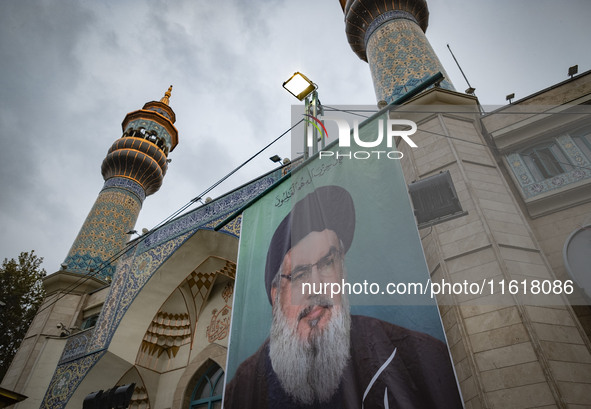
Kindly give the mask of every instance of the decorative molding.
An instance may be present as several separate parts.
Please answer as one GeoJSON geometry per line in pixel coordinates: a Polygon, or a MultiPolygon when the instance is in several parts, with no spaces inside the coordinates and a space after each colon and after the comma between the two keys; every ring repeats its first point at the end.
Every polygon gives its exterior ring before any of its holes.
{"type": "Polygon", "coordinates": [[[60,409],[65,407],[74,392],[80,384],[88,372],[100,359],[107,351],[100,351],[95,353],[65,364],[58,365],[41,404],[39,408],[46,409],[60,409]]]}
{"type": "Polygon", "coordinates": [[[114,189],[102,190],[78,234],[64,262],[67,266],[68,271],[86,274],[91,274],[102,279],[109,279],[113,276],[115,269],[115,262],[110,259],[121,250],[128,239],[126,232],[135,225],[141,206],[135,195],[126,190],[114,189]]]}
{"type": "Polygon", "coordinates": [[[131,129],[138,129],[143,128],[147,131],[155,131],[159,137],[164,138],[169,147],[172,147],[174,142],[173,138],[167,129],[163,126],[154,121],[142,118],[133,120],[126,124],[124,131],[124,133],[131,129]]]}
{"type": "Polygon", "coordinates": [[[145,199],[146,194],[142,186],[138,183],[130,179],[127,178],[117,177],[106,180],[101,191],[111,188],[117,188],[125,190],[130,192],[134,194],[138,199],[141,205],[145,199]]]}
{"type": "Polygon", "coordinates": [[[215,309],[212,311],[212,315],[210,323],[207,327],[206,332],[208,341],[212,343],[218,340],[221,340],[227,337],[230,329],[231,307],[226,304],[221,310],[215,309]]]}
{"type": "Polygon", "coordinates": [[[94,328],[92,328],[85,331],[75,335],[68,338],[61,357],[58,363],[58,365],[83,357],[87,354],[87,347],[90,340],[93,336],[94,328]]]}
{"type": "Polygon", "coordinates": [[[189,213],[178,218],[168,223],[150,234],[140,245],[140,251],[145,251],[188,231],[207,224],[210,226],[212,221],[218,219],[223,215],[228,215],[262,193],[280,178],[280,170],[241,188],[219,199],[198,208],[189,213]]]}
{"type": "Polygon", "coordinates": [[[379,26],[391,20],[400,19],[406,19],[418,24],[418,22],[414,16],[410,13],[406,11],[396,10],[391,10],[381,14],[372,21],[366,30],[364,40],[367,48],[367,43],[372,34],[376,31],[379,26]]]}
{"type": "Polygon", "coordinates": [[[440,85],[444,89],[455,90],[443,67],[425,35],[417,25],[408,19],[398,18],[381,23],[367,39],[366,57],[369,64],[374,86],[378,100],[384,100],[389,104],[438,72],[442,73],[445,78],[440,85]]]}
{"type": "Polygon", "coordinates": [[[574,169],[556,176],[540,181],[536,181],[519,153],[515,152],[506,155],[506,164],[512,172],[515,180],[520,188],[523,198],[526,200],[534,198],[586,179],[591,179],[591,163],[580,150],[569,135],[565,134],[552,139],[561,147],[565,154],[575,165],[574,169]]]}
{"type": "Polygon", "coordinates": [[[225,305],[219,310],[215,308],[212,312],[210,323],[207,327],[206,332],[207,338],[210,343],[226,338],[228,336],[230,328],[231,313],[232,309],[228,302],[232,298],[233,290],[233,282],[228,282],[222,291],[221,295],[225,302],[225,305]]]}
{"type": "Polygon", "coordinates": [[[370,29],[374,30],[385,22],[389,21],[393,18],[400,18],[404,15],[395,13],[405,13],[403,18],[412,20],[423,33],[426,31],[428,25],[429,13],[426,0],[349,0],[343,9],[345,17],[347,39],[353,51],[364,61],[368,61],[366,51],[367,39],[371,38],[366,34],[370,29]],[[378,23],[374,23],[377,19],[378,23]]]}
{"type": "MultiPolygon", "coordinates": [[[[139,244],[132,247],[119,259],[110,290],[104,303],[102,311],[92,333],[85,340],[81,339],[72,342],[66,355],[62,356],[63,364],[57,367],[44,401],[44,408],[63,408],[84,377],[108,347],[112,338],[128,308],[157,269],[187,240],[200,229],[210,230],[235,211],[263,192],[281,177],[281,168],[217,200],[203,206],[170,222],[149,236],[139,244]],[[84,343],[84,355],[82,352],[84,343]]],[[[238,216],[219,231],[239,237],[241,217],[238,216]]],[[[235,263],[228,262],[224,267],[216,272],[234,279],[235,273],[235,263]]]]}

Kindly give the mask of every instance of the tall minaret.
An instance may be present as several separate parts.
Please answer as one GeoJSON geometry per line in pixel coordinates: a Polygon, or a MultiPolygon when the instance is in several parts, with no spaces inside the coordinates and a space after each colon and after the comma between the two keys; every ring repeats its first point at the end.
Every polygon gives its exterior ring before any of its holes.
{"type": "Polygon", "coordinates": [[[377,99],[379,101],[392,102],[432,75],[440,71],[446,78],[441,84],[444,89],[454,89],[425,35],[429,15],[426,0],[339,0],[345,15],[347,38],[354,52],[363,60],[369,63],[377,99]]]}
{"type": "MultiPolygon", "coordinates": [[[[524,287],[510,292],[494,290],[494,295],[479,295],[469,291],[437,297],[442,322],[465,408],[538,407],[557,408],[590,407],[591,351],[589,339],[567,297],[539,298],[537,291],[525,285],[543,282],[566,283],[561,254],[553,256],[566,235],[548,241],[549,231],[539,227],[550,226],[555,230],[565,217],[558,203],[564,197],[550,199],[549,193],[544,195],[545,204],[554,199],[551,205],[535,207],[541,200],[524,200],[517,191],[521,187],[509,176],[510,154],[518,155],[523,143],[518,135],[527,134],[532,145],[548,138],[547,126],[536,120],[509,123],[504,112],[480,118],[478,101],[475,96],[439,88],[430,90],[405,103],[410,108],[437,102],[437,108],[430,110],[416,110],[410,114],[419,127],[413,137],[419,148],[411,148],[402,142],[397,147],[405,155],[400,165],[407,184],[448,171],[458,192],[458,199],[465,213],[462,218],[439,223],[420,237],[432,282],[471,286],[481,280],[494,283],[519,283],[524,287]],[[494,144],[500,142],[504,145],[502,150],[495,149],[494,144]],[[534,218],[525,212],[538,212],[534,218]],[[484,132],[485,125],[494,136],[484,132]]],[[[369,63],[378,100],[391,101],[426,77],[443,69],[425,37],[428,14],[426,0],[339,0],[346,17],[346,30],[349,42],[358,56],[369,63]]],[[[528,98],[528,104],[543,100],[547,103],[576,105],[575,96],[565,97],[575,89],[565,82],[528,98]]],[[[451,88],[451,84],[443,82],[441,88],[451,88]]],[[[576,218],[574,210],[569,217],[576,218]]]]}
{"type": "Polygon", "coordinates": [[[103,161],[101,169],[105,183],[71,248],[62,266],[66,271],[86,274],[90,273],[99,278],[108,279],[113,275],[116,263],[108,261],[122,249],[132,235],[128,234],[134,227],[145,197],[156,192],[160,187],[167,169],[167,156],[178,143],[178,132],[174,125],[176,119],[173,110],[168,106],[172,85],[161,100],[148,102],[141,109],[127,114],[122,124],[123,136],[114,142],[103,161]]]}

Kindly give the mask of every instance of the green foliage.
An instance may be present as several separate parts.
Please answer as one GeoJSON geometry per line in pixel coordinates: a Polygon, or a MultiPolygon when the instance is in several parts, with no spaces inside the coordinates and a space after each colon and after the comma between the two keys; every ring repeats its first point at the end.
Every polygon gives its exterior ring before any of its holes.
{"type": "Polygon", "coordinates": [[[32,252],[21,252],[17,260],[13,259],[4,259],[0,271],[0,300],[4,305],[0,304],[0,379],[3,378],[27,331],[44,297],[44,290],[42,286],[42,279],[46,274],[45,270],[40,267],[43,259],[32,252]]]}

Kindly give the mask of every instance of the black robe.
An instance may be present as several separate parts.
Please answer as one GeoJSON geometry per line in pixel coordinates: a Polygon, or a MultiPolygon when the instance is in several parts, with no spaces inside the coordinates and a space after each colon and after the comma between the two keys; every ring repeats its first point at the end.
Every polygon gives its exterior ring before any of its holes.
{"type": "Polygon", "coordinates": [[[235,375],[225,388],[224,401],[224,409],[269,409],[273,408],[290,409],[337,408],[360,409],[386,408],[385,398],[390,409],[398,408],[453,409],[463,408],[449,356],[447,348],[442,342],[426,334],[414,331],[373,318],[353,315],[351,319],[351,358],[345,370],[338,390],[330,402],[317,403],[307,406],[296,403],[283,391],[270,363],[268,338],[259,350],[240,365],[235,375]]]}

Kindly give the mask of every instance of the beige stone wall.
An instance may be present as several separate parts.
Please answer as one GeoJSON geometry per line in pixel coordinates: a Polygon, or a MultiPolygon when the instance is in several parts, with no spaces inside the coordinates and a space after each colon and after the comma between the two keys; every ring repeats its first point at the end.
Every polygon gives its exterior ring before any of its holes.
{"type": "Polygon", "coordinates": [[[30,379],[37,376],[36,371],[37,361],[45,347],[48,337],[60,337],[61,330],[56,327],[62,324],[67,328],[71,327],[76,313],[81,307],[83,295],[79,294],[69,294],[55,293],[45,299],[33,321],[2,382],[2,386],[23,394],[26,389],[30,379]]]}
{"type": "Polygon", "coordinates": [[[83,320],[87,318],[92,315],[100,313],[102,307],[110,289],[110,287],[106,287],[102,289],[89,294],[85,301],[83,310],[82,314],[78,318],[78,322],[81,324],[83,320]]]}
{"type": "Polygon", "coordinates": [[[63,350],[67,340],[64,338],[46,337],[43,343],[36,343],[34,347],[34,354],[37,358],[33,365],[28,371],[28,375],[21,393],[28,397],[22,402],[14,406],[15,409],[36,409],[40,407],[42,401],[63,350]]]}
{"type": "MultiPolygon", "coordinates": [[[[44,278],[43,284],[47,295],[37,314],[34,318],[2,382],[3,387],[31,397],[14,407],[31,408],[39,406],[37,400],[42,399],[62,352],[67,338],[61,338],[62,328],[74,333],[81,322],[83,309],[88,298],[87,293],[105,287],[106,282],[93,278],[82,280],[80,275],[61,270],[44,278]]],[[[95,298],[103,296],[108,289],[96,291],[95,298]]]]}
{"type": "MultiPolygon", "coordinates": [[[[468,408],[574,407],[591,404],[591,394],[582,392],[591,386],[591,356],[588,342],[574,313],[564,300],[554,298],[552,306],[529,306],[525,297],[520,304],[513,296],[485,297],[460,295],[439,298],[441,314],[464,400],[468,408]]],[[[420,148],[413,150],[404,146],[398,148],[404,151],[403,168],[408,182],[446,170],[450,172],[463,208],[469,214],[420,231],[428,265],[434,281],[444,279],[454,282],[530,278],[552,279],[554,275],[527,220],[479,131],[477,118],[450,114],[425,117],[419,122],[419,131],[412,137],[420,148]]]]}
{"type": "MultiPolygon", "coordinates": [[[[588,123],[589,114],[588,103],[591,98],[591,73],[588,72],[544,90],[484,117],[482,122],[500,150],[499,159],[505,154],[521,149],[527,144],[533,145],[546,137],[559,135],[570,128],[579,126],[583,123],[588,123]],[[531,112],[545,111],[552,108],[552,112],[561,112],[574,106],[577,114],[546,116],[541,115],[535,116],[531,112]],[[516,114],[516,112],[530,112],[527,114],[516,114]]],[[[510,169],[504,172],[508,181],[513,184],[513,191],[524,213],[532,216],[527,218],[529,225],[545,259],[558,279],[565,280],[571,279],[566,270],[563,259],[563,250],[566,239],[575,230],[591,221],[591,198],[588,179],[566,185],[562,188],[546,192],[526,201],[520,199],[521,194],[510,169]]],[[[575,293],[569,299],[577,316],[587,335],[591,337],[591,309],[588,305],[590,300],[584,297],[575,284],[575,293]]],[[[503,159],[503,165],[508,169],[507,162],[503,159]]]]}
{"type": "Polygon", "coordinates": [[[155,398],[151,407],[154,409],[162,409],[171,408],[174,397],[174,393],[181,377],[184,371],[184,368],[180,368],[173,371],[169,371],[162,374],[159,377],[157,392],[153,394],[155,398]]]}
{"type": "MultiPolygon", "coordinates": [[[[545,216],[530,220],[531,227],[548,261],[557,277],[563,280],[568,280],[573,278],[569,276],[564,263],[563,250],[567,239],[571,233],[583,226],[591,223],[591,203],[587,203],[575,207],[559,211],[545,216]]],[[[578,291],[572,299],[577,305],[573,306],[578,318],[588,337],[591,337],[591,308],[588,304],[589,298],[583,298],[578,291]]]]}
{"type": "Polygon", "coordinates": [[[558,277],[562,279],[568,279],[569,277],[564,264],[563,251],[565,243],[569,235],[586,224],[591,223],[591,203],[587,203],[576,207],[559,211],[545,216],[530,220],[531,227],[550,264],[558,277]]]}

